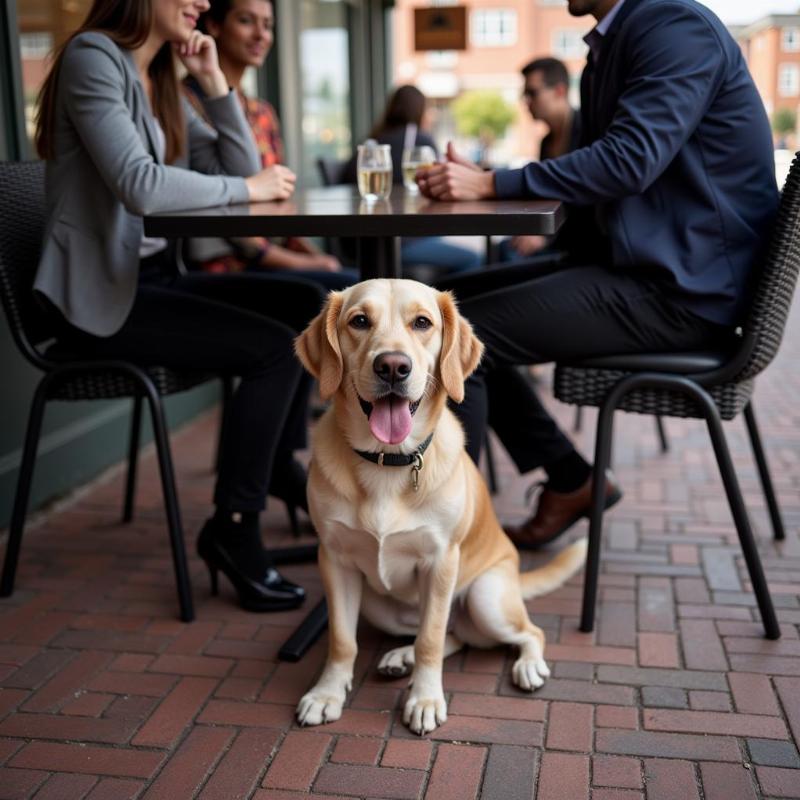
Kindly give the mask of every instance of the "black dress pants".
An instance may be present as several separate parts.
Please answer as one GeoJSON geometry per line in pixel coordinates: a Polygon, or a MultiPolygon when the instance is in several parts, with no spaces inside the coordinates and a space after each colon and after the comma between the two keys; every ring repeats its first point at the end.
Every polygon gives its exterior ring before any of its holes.
{"type": "Polygon", "coordinates": [[[312,282],[293,277],[240,274],[228,275],[195,274],[167,277],[157,269],[144,269],[132,310],[120,330],[110,337],[97,337],[80,330],[61,319],[56,330],[59,347],[86,357],[118,357],[144,366],[159,365],[177,369],[207,371],[241,378],[229,411],[229,422],[222,450],[214,497],[216,507],[232,511],[259,511],[264,508],[275,454],[304,446],[309,380],[300,380],[303,370],[293,351],[293,339],[318,312],[325,296],[320,288],[312,282]]]}
{"type": "Polygon", "coordinates": [[[486,347],[481,364],[467,382],[464,402],[453,409],[466,429],[468,452],[477,463],[487,424],[493,427],[521,473],[556,462],[573,451],[574,447],[543,406],[531,382],[514,366],[608,355],[699,350],[735,344],[734,329],[703,319],[687,310],[665,280],[616,268],[539,263],[497,268],[439,283],[439,287],[453,290],[462,312],[486,347]]]}

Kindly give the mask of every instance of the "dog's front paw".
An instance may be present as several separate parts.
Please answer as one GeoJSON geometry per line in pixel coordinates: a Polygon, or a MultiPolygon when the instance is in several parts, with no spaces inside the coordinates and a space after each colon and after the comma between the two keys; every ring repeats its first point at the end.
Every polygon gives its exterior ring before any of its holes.
{"type": "Polygon", "coordinates": [[[515,685],[526,691],[533,691],[543,685],[545,679],[550,676],[550,671],[546,663],[543,658],[533,658],[522,656],[514,663],[512,670],[512,680],[515,685]]]}
{"type": "Polygon", "coordinates": [[[393,649],[387,652],[381,659],[378,666],[378,671],[382,674],[388,677],[401,677],[410,673],[414,666],[415,662],[414,645],[408,645],[393,649]]]}
{"type": "Polygon", "coordinates": [[[403,717],[404,722],[412,732],[422,735],[429,733],[447,720],[447,707],[445,699],[442,693],[437,696],[424,696],[413,689],[405,705],[403,717]]]}
{"type": "Polygon", "coordinates": [[[346,696],[337,694],[328,690],[322,690],[314,688],[301,698],[297,708],[297,721],[304,726],[311,726],[335,721],[341,717],[343,703],[346,696]]]}

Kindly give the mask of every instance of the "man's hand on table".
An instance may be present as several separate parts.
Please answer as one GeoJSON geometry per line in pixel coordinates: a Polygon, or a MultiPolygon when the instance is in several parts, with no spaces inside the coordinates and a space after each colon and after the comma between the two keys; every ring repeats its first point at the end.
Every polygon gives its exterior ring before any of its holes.
{"type": "Polygon", "coordinates": [[[486,171],[459,155],[450,142],[447,148],[447,161],[419,171],[416,180],[422,194],[430,198],[445,201],[490,199],[495,197],[494,172],[486,171]]]}

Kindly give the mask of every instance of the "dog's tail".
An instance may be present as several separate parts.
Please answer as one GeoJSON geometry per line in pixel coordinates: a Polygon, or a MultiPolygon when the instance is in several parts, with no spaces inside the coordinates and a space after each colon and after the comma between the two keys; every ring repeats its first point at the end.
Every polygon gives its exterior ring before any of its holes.
{"type": "Polygon", "coordinates": [[[585,564],[588,542],[585,537],[574,542],[556,556],[553,560],[541,567],[521,574],[520,579],[523,598],[527,599],[546,594],[556,589],[562,585],[585,564]]]}

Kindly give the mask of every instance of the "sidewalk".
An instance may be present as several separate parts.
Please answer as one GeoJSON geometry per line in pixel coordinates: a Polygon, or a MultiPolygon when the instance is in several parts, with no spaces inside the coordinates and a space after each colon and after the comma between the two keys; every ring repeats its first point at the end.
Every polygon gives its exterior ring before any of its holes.
{"type": "MultiPolygon", "coordinates": [[[[209,597],[208,575],[194,553],[194,535],[209,512],[216,416],[209,414],[172,437],[198,620],[180,624],[156,467],[152,452],[143,460],[135,521],[121,526],[122,472],[117,472],[27,530],[15,594],[0,605],[0,800],[171,798],[286,800],[342,797],[446,800],[740,800],[800,797],[800,351],[800,313],[797,302],[782,353],[758,383],[757,410],[789,537],[775,547],[742,420],[725,425],[784,634],[778,643],[764,638],[704,425],[695,421],[667,420],[671,452],[660,454],[652,419],[618,415],[614,466],[627,495],[607,517],[596,632],[584,635],[576,630],[583,576],[529,605],[534,619],[547,632],[552,679],[530,697],[510,684],[511,650],[464,651],[445,662],[450,720],[428,738],[413,737],[400,722],[405,681],[381,679],[374,666],[392,640],[363,625],[353,691],[340,722],[302,730],[293,721],[294,704],[309,687],[325,656],[324,639],[297,665],[276,662],[277,649],[305,611],[260,616],[240,610],[225,579],[221,598],[209,597]]],[[[523,516],[522,496],[532,477],[521,480],[497,447],[502,491],[495,500],[502,520],[523,516]]],[[[282,504],[275,502],[264,517],[270,545],[292,544],[282,504]]],[[[308,588],[308,609],[322,596],[315,565],[285,567],[285,574],[308,588]]],[[[579,443],[590,454],[595,414],[587,411],[579,443]]],[[[574,410],[552,402],[562,423],[570,427],[574,410]]],[[[526,566],[549,558],[525,555],[526,566]]]]}

